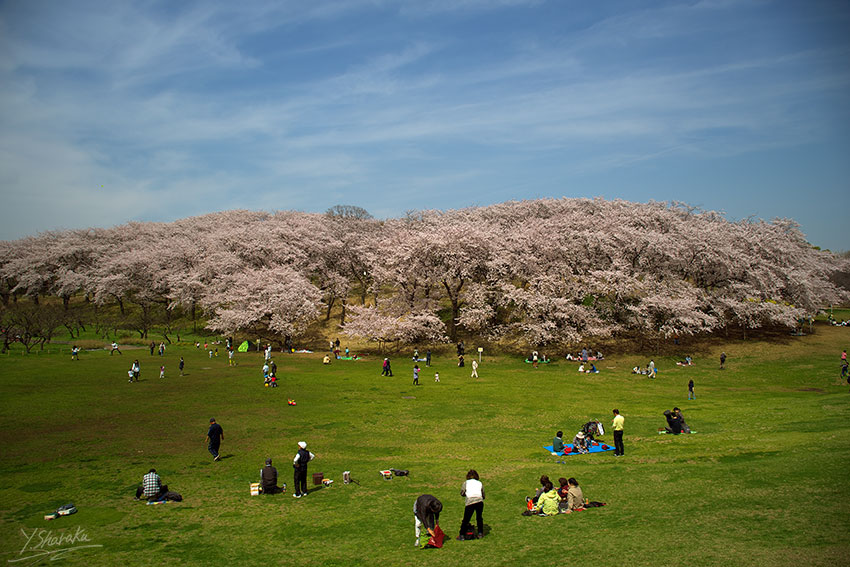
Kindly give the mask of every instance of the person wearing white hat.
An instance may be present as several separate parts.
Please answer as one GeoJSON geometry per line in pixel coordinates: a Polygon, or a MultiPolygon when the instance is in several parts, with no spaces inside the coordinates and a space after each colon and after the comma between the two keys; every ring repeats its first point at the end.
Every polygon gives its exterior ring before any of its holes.
{"type": "Polygon", "coordinates": [[[315,458],[314,454],[306,449],[307,445],[305,441],[301,441],[297,443],[299,448],[293,460],[294,474],[294,489],[293,498],[300,498],[307,495],[307,466],[309,462],[315,458]]]}
{"type": "Polygon", "coordinates": [[[579,453],[584,453],[588,452],[587,440],[585,434],[581,431],[579,431],[574,438],[573,442],[573,446],[574,450],[579,453]]]}

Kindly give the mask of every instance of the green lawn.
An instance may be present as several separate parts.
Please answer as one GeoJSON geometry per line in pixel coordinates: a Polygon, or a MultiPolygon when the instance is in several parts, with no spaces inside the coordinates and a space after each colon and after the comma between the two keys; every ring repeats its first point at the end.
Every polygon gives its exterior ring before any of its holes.
{"type": "MultiPolygon", "coordinates": [[[[82,353],[79,363],[62,354],[0,356],[0,549],[5,560],[18,559],[33,529],[50,529],[55,536],[83,529],[92,547],[62,557],[60,565],[486,565],[699,566],[704,565],[765,566],[849,564],[850,546],[844,536],[850,513],[850,491],[846,478],[850,460],[850,392],[838,379],[840,350],[850,345],[850,329],[819,324],[815,335],[764,341],[716,343],[688,369],[675,366],[675,358],[655,358],[660,373],[654,382],[629,372],[648,358],[618,354],[599,364],[600,375],[578,375],[575,364],[560,360],[536,370],[514,357],[485,356],[476,382],[449,357],[435,357],[432,369],[423,369],[420,387],[412,386],[412,361],[394,357],[395,378],[380,377],[380,356],[323,366],[320,354],[276,355],[281,388],[262,388],[260,354],[237,354],[239,367],[229,369],[224,351],[214,360],[195,348],[170,347],[166,355],[167,379],[157,378],[162,358],[126,348],[122,357],[98,351],[82,353]],[[431,492],[445,503],[440,525],[454,538],[464,510],[459,488],[469,468],[478,469],[486,491],[484,541],[448,542],[443,550],[416,550],[411,506],[418,495],[431,492]],[[561,465],[542,448],[559,428],[569,437],[590,417],[609,425],[614,406],[626,416],[625,457],[615,459],[611,453],[570,457],[561,465]],[[588,499],[608,502],[604,508],[550,518],[521,517],[525,496],[533,492],[540,475],[577,477],[588,499]],[[318,455],[310,470],[336,481],[300,500],[291,498],[291,460],[301,439],[318,455]],[[151,507],[132,499],[134,488],[152,465],[185,501],[151,507]],[[248,487],[269,455],[289,488],[286,495],[250,497],[248,487]],[[662,410],[679,405],[696,436],[657,435],[664,422],[662,410]],[[210,416],[226,430],[221,462],[213,462],[203,443],[210,416]],[[72,500],[80,510],[77,515],[48,522],[42,516],[72,500]],[[142,361],[142,383],[128,384],[126,373],[134,357],[142,361]],[[391,467],[410,469],[410,477],[383,481],[377,471],[391,467]],[[695,379],[698,400],[687,401],[687,379],[695,379]],[[726,371],[718,370],[717,356],[722,349],[729,355],[726,371]],[[342,485],[343,470],[350,470],[359,484],[342,485]],[[177,359],[186,358],[186,376],[178,376],[177,359]]],[[[46,534],[37,531],[30,548],[46,534]]]]}

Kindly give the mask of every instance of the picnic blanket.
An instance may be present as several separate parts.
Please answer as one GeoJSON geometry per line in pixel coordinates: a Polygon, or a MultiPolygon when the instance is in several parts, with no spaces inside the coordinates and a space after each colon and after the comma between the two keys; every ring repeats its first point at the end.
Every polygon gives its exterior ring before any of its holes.
{"type": "MultiPolygon", "coordinates": [[[[613,451],[614,447],[604,443],[598,440],[588,451],[590,453],[596,453],[608,451],[613,451]]],[[[563,452],[556,453],[559,456],[568,456],[582,454],[571,451],[567,453],[563,452]]],[[[553,451],[553,445],[545,446],[543,448],[551,454],[553,451]]],[[[566,444],[566,447],[572,449],[574,445],[570,444],[566,444]]]]}

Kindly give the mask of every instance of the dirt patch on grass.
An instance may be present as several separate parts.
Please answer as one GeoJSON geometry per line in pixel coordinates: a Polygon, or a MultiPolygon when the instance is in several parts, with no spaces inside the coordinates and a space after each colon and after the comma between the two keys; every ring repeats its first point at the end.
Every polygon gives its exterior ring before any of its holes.
{"type": "Polygon", "coordinates": [[[809,391],[821,393],[825,393],[825,390],[818,388],[811,387],[808,387],[804,388],[799,388],[795,390],[798,391],[809,391]]]}

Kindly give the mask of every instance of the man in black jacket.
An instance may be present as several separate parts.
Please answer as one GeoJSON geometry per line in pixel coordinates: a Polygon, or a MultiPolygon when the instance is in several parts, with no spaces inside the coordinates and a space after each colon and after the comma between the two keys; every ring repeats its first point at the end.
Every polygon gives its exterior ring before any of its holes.
{"type": "Polygon", "coordinates": [[[429,494],[422,494],[415,502],[413,507],[415,522],[415,537],[416,535],[415,545],[419,547],[420,541],[421,528],[423,524],[431,537],[435,536],[435,529],[439,521],[439,516],[442,509],[442,503],[435,497],[429,494]]]}
{"type": "Polygon", "coordinates": [[[265,466],[261,471],[261,482],[262,492],[265,494],[274,494],[282,492],[284,490],[277,486],[278,474],[276,468],[272,466],[272,459],[267,457],[265,466]]]}

